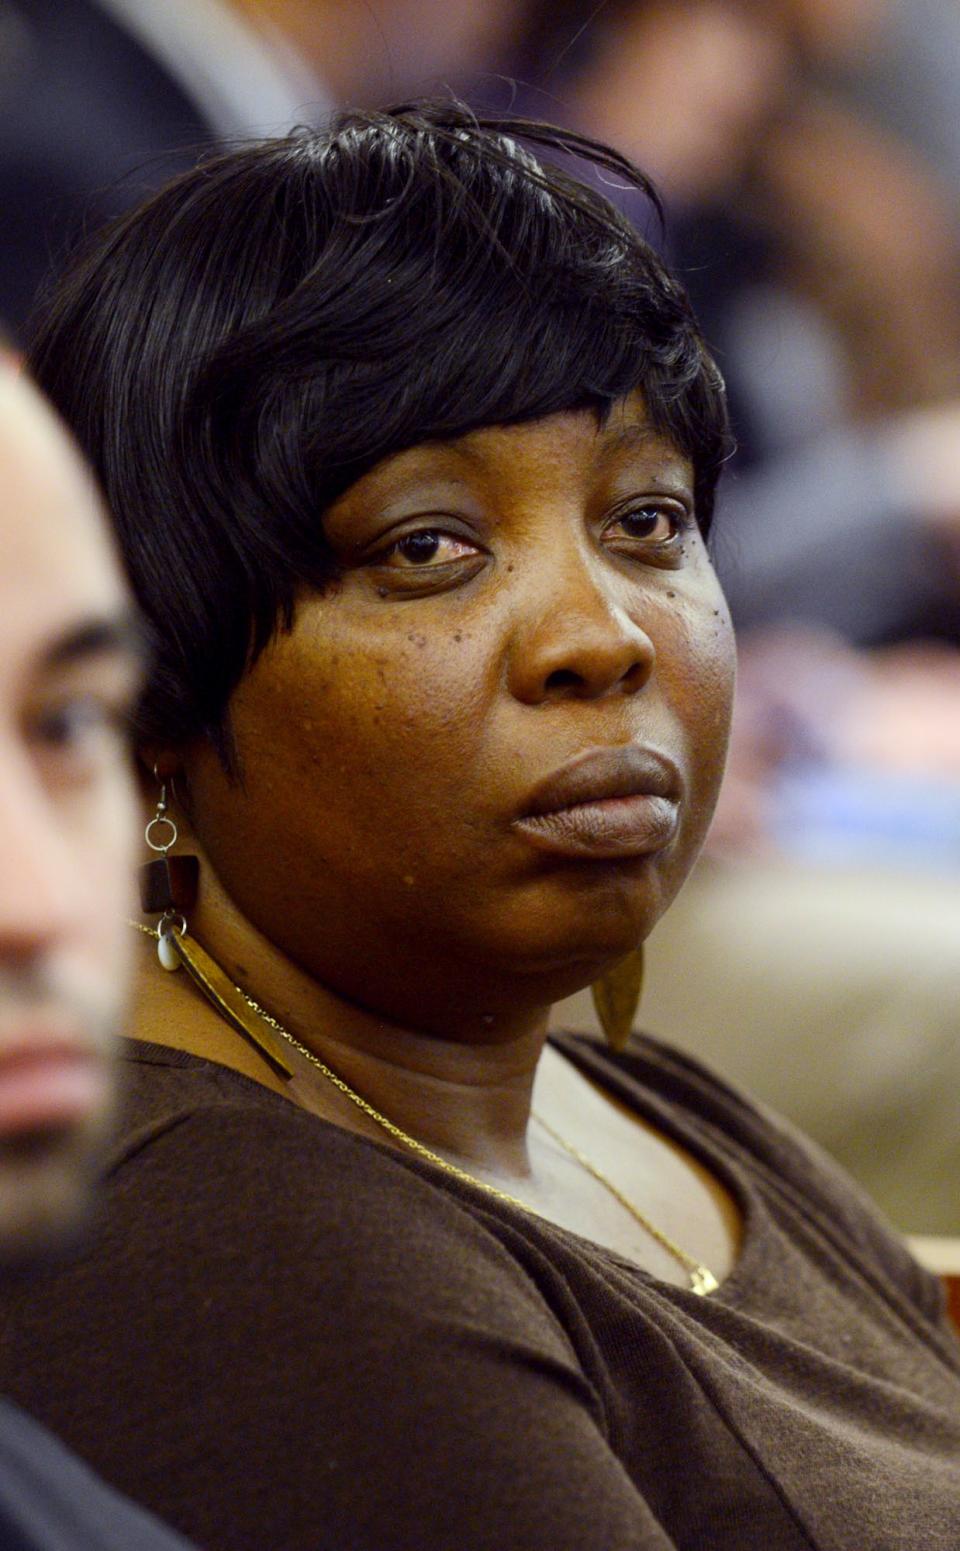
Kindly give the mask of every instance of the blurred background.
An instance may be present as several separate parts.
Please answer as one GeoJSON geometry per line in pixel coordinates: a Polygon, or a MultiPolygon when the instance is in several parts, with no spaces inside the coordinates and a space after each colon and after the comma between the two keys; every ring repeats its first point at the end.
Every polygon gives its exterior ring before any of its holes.
{"type": "MultiPolygon", "coordinates": [[[[606,188],[681,272],[728,384],[739,446],[721,497],[713,551],[740,633],[741,679],[730,772],[705,858],[650,943],[641,1026],[696,1053],[801,1124],[861,1179],[903,1230],[929,1234],[960,1233],[960,9],[953,0],[161,0],[0,0],[0,327],[16,348],[43,282],[77,240],[219,141],[319,121],[333,109],[452,89],[477,105],[558,121],[614,143],[656,179],[668,208],[665,234],[633,195],[606,188]]],[[[596,1027],[588,994],[560,1007],[559,1024],[596,1027]]]]}

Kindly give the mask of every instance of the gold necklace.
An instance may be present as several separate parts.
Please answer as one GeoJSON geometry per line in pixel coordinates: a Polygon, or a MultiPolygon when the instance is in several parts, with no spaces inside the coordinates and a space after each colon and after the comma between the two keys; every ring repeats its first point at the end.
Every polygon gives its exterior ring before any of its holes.
{"type": "MultiPolygon", "coordinates": [[[[345,1080],[288,1030],[243,989],[229,981],[230,989],[266,1024],[283,1038],[323,1075],[326,1080],[390,1137],[450,1175],[534,1216],[543,1216],[519,1198],[484,1181],[449,1161],[404,1131],[347,1084],[345,1080]]],[[[684,1250],[650,1220],[591,1159],[567,1140],[535,1110],[532,1117],[575,1161],[615,1198],[645,1232],[664,1248],[687,1272],[692,1292],[704,1296],[716,1290],[719,1284],[711,1271],[684,1250]]],[[[221,996],[211,992],[207,976],[199,977],[194,973],[192,977],[211,1002],[218,1013],[249,1036],[250,1031],[240,1026],[235,1013],[225,1008],[221,996]]],[[[189,957],[193,942],[185,931],[176,932],[181,960],[188,969],[192,968],[189,957]]],[[[130,921],[132,927],[160,941],[160,932],[140,922],[130,921]]],[[[203,958],[209,966],[215,964],[203,949],[203,958]]],[[[262,1042],[254,1036],[254,1042],[262,1052],[262,1042]]]]}

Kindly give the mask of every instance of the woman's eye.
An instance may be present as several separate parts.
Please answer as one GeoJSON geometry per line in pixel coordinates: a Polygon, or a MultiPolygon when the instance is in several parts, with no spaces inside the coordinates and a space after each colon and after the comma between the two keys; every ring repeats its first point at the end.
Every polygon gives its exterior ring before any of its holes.
{"type": "Polygon", "coordinates": [[[669,543],[677,537],[683,524],[681,514],[672,508],[654,504],[646,504],[631,509],[613,518],[606,530],[607,535],[658,545],[669,543]]]}
{"type": "Polygon", "coordinates": [[[381,563],[404,569],[438,566],[476,555],[476,547],[466,541],[439,530],[425,529],[408,534],[396,541],[382,557],[381,563]]]}

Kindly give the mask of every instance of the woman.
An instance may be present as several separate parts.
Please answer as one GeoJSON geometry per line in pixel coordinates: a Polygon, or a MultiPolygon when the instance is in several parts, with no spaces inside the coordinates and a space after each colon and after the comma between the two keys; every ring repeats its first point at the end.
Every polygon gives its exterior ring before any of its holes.
{"type": "MultiPolygon", "coordinates": [[[[721,776],[733,681],[732,635],[703,543],[728,439],[722,388],[680,290],[606,202],[517,148],[514,133],[552,149],[573,139],[440,106],[344,117],[329,131],[233,152],[182,178],[105,236],[50,302],[32,365],[99,468],[158,655],[139,730],[160,857],[146,890],[167,974],[147,933],[128,1058],[129,1094],[108,1176],[109,1209],[91,1252],[6,1307],[1,1381],[118,1484],[215,1551],[261,1548],[740,1548],[956,1546],[960,1522],[960,1364],[934,1286],[829,1164],[686,1058],[638,1037],[622,1055],[546,1031],[550,1003],[591,980],[622,1000],[640,942],[677,890],[701,845],[721,776]]],[[[580,156],[641,182],[612,152],[573,141],[580,156]]]]}

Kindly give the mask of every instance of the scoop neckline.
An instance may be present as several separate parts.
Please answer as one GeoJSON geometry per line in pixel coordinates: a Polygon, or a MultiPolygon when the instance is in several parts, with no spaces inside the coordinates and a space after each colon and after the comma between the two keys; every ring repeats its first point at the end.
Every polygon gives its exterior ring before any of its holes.
{"type": "MultiPolygon", "coordinates": [[[[599,1057],[597,1079],[610,1089],[609,1077],[621,1076],[631,1091],[616,1095],[678,1142],[710,1170],[730,1192],[740,1213],[742,1228],[739,1251],[729,1273],[710,1294],[702,1295],[680,1284],[664,1281],[629,1257],[523,1206],[494,1195],[480,1182],[450,1174],[426,1158],[353,1131],[306,1110],[242,1072],[206,1056],[158,1042],[123,1036],[123,1044],[129,1048],[120,1058],[156,1065],[210,1069],[232,1080],[269,1107],[280,1105],[361,1147],[367,1147],[444,1188],[448,1195],[466,1194],[511,1221],[533,1222],[635,1277],[661,1294],[692,1301],[692,1306],[740,1304],[755,1283],[754,1262],[763,1254],[763,1241],[771,1230],[769,1215],[755,1186],[739,1167],[671,1112],[670,1102],[646,1091],[630,1074],[609,1068],[604,1059],[606,1052],[588,1033],[568,1030],[550,1030],[546,1040],[567,1059],[572,1059],[564,1044],[587,1056],[599,1057]]],[[[650,1048],[671,1052],[673,1047],[637,1035],[650,1048]]]]}
{"type": "MultiPolygon", "coordinates": [[[[754,1263],[763,1256],[764,1242],[771,1230],[770,1216],[759,1191],[744,1169],[738,1166],[694,1126],[675,1114],[672,1103],[644,1087],[640,1081],[611,1061],[604,1046],[588,1034],[554,1029],[547,1038],[566,1058],[586,1069],[615,1095],[677,1142],[716,1176],[731,1195],[740,1214],[741,1234],[738,1252],[729,1272],[715,1290],[705,1296],[660,1280],[633,1261],[592,1240],[582,1240],[626,1269],[633,1270],[658,1288],[679,1292],[694,1299],[696,1303],[740,1303],[755,1283],[754,1263]],[[586,1059],[578,1063],[576,1054],[586,1059]]],[[[639,1033],[633,1037],[642,1044],[631,1053],[641,1055],[643,1047],[688,1059],[687,1053],[639,1033]]],[[[710,1080],[706,1068],[699,1069],[710,1080]]]]}

